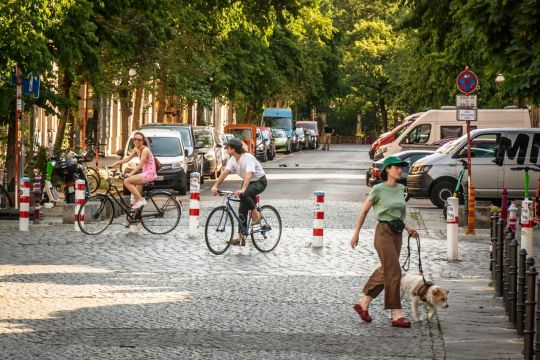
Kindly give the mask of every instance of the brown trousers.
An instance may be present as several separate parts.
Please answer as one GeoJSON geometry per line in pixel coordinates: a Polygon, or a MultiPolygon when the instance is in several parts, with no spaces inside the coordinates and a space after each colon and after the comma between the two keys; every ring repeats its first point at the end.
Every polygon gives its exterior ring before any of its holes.
{"type": "Polygon", "coordinates": [[[364,287],[363,291],[365,295],[375,298],[385,289],[384,300],[384,309],[401,309],[400,291],[401,269],[399,261],[402,243],[402,234],[394,234],[387,224],[379,223],[376,225],[374,244],[382,265],[376,269],[372,274],[364,287]]]}

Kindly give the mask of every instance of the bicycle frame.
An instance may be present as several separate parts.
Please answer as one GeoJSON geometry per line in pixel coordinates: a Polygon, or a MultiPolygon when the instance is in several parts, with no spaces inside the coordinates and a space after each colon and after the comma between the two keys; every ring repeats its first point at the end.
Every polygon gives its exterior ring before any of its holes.
{"type": "MultiPolygon", "coordinates": [[[[227,208],[227,213],[231,213],[237,222],[242,234],[246,236],[249,235],[263,232],[263,228],[258,229],[249,231],[251,223],[251,212],[248,212],[248,218],[245,227],[242,221],[230,203],[231,202],[240,202],[240,199],[234,199],[230,196],[227,196],[225,203],[225,205],[227,208]]],[[[221,224],[223,220],[224,212],[221,217],[219,224],[221,224]]],[[[228,217],[225,215],[225,221],[224,226],[226,226],[228,217]]],[[[264,232],[271,230],[271,226],[270,228],[264,228],[264,232]]],[[[256,208],[259,209],[259,204],[256,204],[256,208]]]]}

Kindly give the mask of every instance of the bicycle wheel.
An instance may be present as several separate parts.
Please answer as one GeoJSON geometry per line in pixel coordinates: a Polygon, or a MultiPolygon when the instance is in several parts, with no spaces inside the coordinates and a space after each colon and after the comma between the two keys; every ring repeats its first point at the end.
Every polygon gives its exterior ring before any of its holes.
{"type": "Polygon", "coordinates": [[[80,208],[78,215],[78,224],[80,229],[87,235],[96,235],[101,233],[112,223],[114,216],[114,207],[112,201],[108,196],[101,194],[97,194],[88,198],[80,208]]]}
{"type": "Polygon", "coordinates": [[[90,193],[94,193],[98,190],[99,186],[99,180],[95,175],[87,174],[86,176],[90,193]]]}
{"type": "Polygon", "coordinates": [[[165,193],[155,193],[146,197],[147,204],[141,210],[141,224],[146,230],[153,234],[166,234],[173,230],[179,223],[181,215],[181,208],[176,198],[168,193],[164,192],[165,193]]]}
{"type": "Polygon", "coordinates": [[[277,210],[273,207],[269,205],[260,206],[261,218],[260,223],[254,226],[252,231],[257,231],[251,234],[252,241],[256,249],[264,253],[272,251],[276,247],[280,240],[282,231],[282,224],[280,216],[277,210]]]}
{"type": "Polygon", "coordinates": [[[226,206],[220,206],[213,210],[208,217],[205,227],[205,239],[207,246],[212,253],[216,255],[220,255],[227,251],[234,236],[234,225],[233,218],[226,206]]]}

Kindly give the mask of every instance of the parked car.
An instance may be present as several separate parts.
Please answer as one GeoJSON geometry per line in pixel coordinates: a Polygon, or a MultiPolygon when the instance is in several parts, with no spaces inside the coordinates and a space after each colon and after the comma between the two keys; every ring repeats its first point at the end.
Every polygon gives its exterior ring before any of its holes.
{"type": "Polygon", "coordinates": [[[315,148],[318,148],[320,144],[320,134],[317,121],[307,121],[301,120],[303,121],[297,121],[295,126],[300,127],[306,129],[313,132],[314,136],[315,146],[315,148]]]}
{"type": "MultiPolygon", "coordinates": [[[[374,157],[375,160],[391,155],[404,150],[423,149],[432,150],[432,144],[447,137],[454,138],[458,138],[466,133],[466,126],[465,121],[456,121],[456,109],[445,109],[431,110],[424,113],[420,116],[397,138],[392,142],[379,148],[374,157]]],[[[530,128],[531,124],[529,111],[525,109],[477,109],[478,121],[473,121],[472,126],[477,129],[504,127],[510,125],[516,128],[530,128]]]]}
{"type": "Polygon", "coordinates": [[[272,129],[268,127],[258,127],[257,129],[261,131],[262,135],[263,138],[268,139],[267,158],[269,160],[273,160],[275,157],[276,153],[276,149],[275,140],[272,134],[272,129]]]}
{"type": "MultiPolygon", "coordinates": [[[[226,133],[224,134],[220,134],[221,145],[222,144],[224,144],[229,140],[234,138],[234,136],[235,135],[226,133]]],[[[229,155],[225,148],[222,146],[221,150],[222,152],[222,163],[225,167],[230,156],[229,155]]]]}
{"type": "MultiPolygon", "coordinates": [[[[147,185],[147,189],[170,189],[175,191],[182,195],[186,194],[189,182],[186,177],[187,167],[187,159],[186,152],[181,135],[177,132],[169,129],[146,128],[139,130],[148,140],[150,144],[150,148],[153,154],[161,164],[162,168],[157,172],[158,178],[152,183],[147,185]]],[[[121,171],[125,173],[130,172],[137,166],[140,158],[136,157],[121,166],[121,171]]],[[[117,152],[124,157],[128,156],[134,147],[131,135],[125,147],[117,152]]],[[[129,191],[124,187],[124,194],[129,196],[129,191]]]]}
{"type": "Polygon", "coordinates": [[[315,132],[314,130],[307,130],[307,139],[308,149],[317,149],[318,147],[318,137],[315,132]]]}
{"type": "Polygon", "coordinates": [[[296,137],[297,135],[298,143],[297,150],[302,150],[307,149],[308,143],[307,134],[307,130],[306,130],[303,128],[297,127],[295,131],[296,137]]]}
{"type": "MultiPolygon", "coordinates": [[[[403,168],[402,175],[401,179],[397,182],[404,184],[403,185],[407,186],[407,180],[410,167],[417,161],[421,159],[426,156],[433,154],[435,152],[431,151],[410,150],[408,151],[401,152],[394,155],[400,158],[400,159],[409,163],[409,166],[403,168]]],[[[380,160],[375,161],[367,171],[366,174],[366,183],[370,188],[382,182],[380,175],[383,165],[384,158],[380,160]]],[[[409,197],[407,194],[407,200],[409,197]]]]}
{"type": "Polygon", "coordinates": [[[275,141],[276,152],[282,151],[288,154],[292,152],[291,138],[288,136],[284,130],[276,128],[272,128],[272,134],[275,141]]]}
{"type": "MultiPolygon", "coordinates": [[[[474,186],[476,199],[500,200],[502,189],[507,187],[509,199],[523,198],[523,179],[524,175],[522,171],[512,171],[511,167],[524,166],[532,166],[538,162],[540,143],[540,129],[526,128],[488,128],[471,131],[471,173],[474,186]]],[[[453,192],[456,186],[458,177],[463,167],[460,160],[467,158],[467,136],[465,135],[448,145],[444,151],[433,154],[420,160],[411,168],[408,179],[408,189],[411,195],[416,198],[429,198],[436,207],[443,208],[446,200],[453,192]]],[[[540,176],[538,172],[530,172],[530,193],[534,193],[538,180],[540,176]]]]}
{"type": "Polygon", "coordinates": [[[393,129],[380,135],[377,140],[373,142],[371,146],[368,154],[369,154],[370,159],[373,159],[376,152],[381,146],[386,145],[394,141],[398,137],[412,124],[414,120],[423,113],[416,113],[406,117],[401,124],[400,124],[393,129]]]}
{"type": "MultiPolygon", "coordinates": [[[[181,136],[184,146],[187,151],[187,171],[186,176],[189,191],[190,179],[190,173],[197,172],[202,174],[203,170],[203,161],[202,156],[199,155],[199,149],[204,145],[201,143],[196,143],[195,137],[192,126],[188,124],[170,123],[167,124],[163,123],[153,123],[149,124],[144,124],[140,129],[169,129],[178,132],[181,136]]],[[[204,185],[204,177],[201,177],[200,182],[204,185]]]]}
{"type": "Polygon", "coordinates": [[[299,151],[300,144],[299,146],[299,139],[295,129],[293,130],[286,130],[286,134],[290,137],[291,147],[292,152],[299,151]]]}
{"type": "Polygon", "coordinates": [[[213,127],[196,127],[194,130],[197,142],[203,143],[203,147],[199,151],[203,158],[203,176],[210,176],[211,179],[217,179],[223,170],[222,155],[222,149],[223,147],[219,137],[213,127]]]}

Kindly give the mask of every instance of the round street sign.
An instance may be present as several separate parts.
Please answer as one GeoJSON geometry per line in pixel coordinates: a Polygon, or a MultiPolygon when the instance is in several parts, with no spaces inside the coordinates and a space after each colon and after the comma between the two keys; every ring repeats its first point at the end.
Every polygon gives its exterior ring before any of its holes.
{"type": "Polygon", "coordinates": [[[475,73],[471,71],[470,72],[467,66],[466,69],[460,73],[456,79],[457,89],[463,93],[468,94],[473,92],[477,89],[478,83],[478,79],[475,73]]]}

